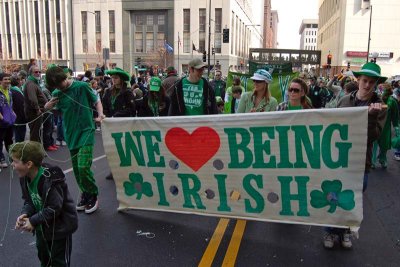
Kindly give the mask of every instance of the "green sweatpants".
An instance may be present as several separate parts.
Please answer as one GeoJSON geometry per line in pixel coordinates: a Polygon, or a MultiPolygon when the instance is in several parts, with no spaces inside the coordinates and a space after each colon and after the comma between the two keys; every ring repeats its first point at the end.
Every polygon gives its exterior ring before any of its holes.
{"type": "Polygon", "coordinates": [[[51,241],[45,240],[40,232],[37,232],[36,237],[36,246],[38,250],[38,256],[42,267],[48,266],[57,267],[63,267],[70,266],[70,262],[72,246],[72,235],[70,235],[65,238],[51,241]]]}
{"type": "Polygon", "coordinates": [[[79,188],[82,193],[88,193],[92,195],[98,195],[98,188],[95,181],[91,168],[93,157],[93,145],[87,145],[77,149],[75,149],[70,151],[73,169],[74,174],[79,188]]]}

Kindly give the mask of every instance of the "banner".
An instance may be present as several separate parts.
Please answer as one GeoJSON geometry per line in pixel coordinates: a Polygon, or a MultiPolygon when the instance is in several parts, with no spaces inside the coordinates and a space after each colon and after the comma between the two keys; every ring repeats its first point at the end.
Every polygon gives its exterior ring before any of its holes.
{"type": "MultiPolygon", "coordinates": [[[[273,79],[272,83],[270,83],[268,87],[270,91],[272,96],[277,99],[278,103],[284,102],[285,94],[291,80],[299,76],[299,73],[295,73],[273,74],[273,79]]],[[[228,101],[224,104],[224,113],[231,113],[232,90],[233,80],[235,77],[239,77],[241,81],[241,85],[244,89],[244,92],[249,91],[253,91],[254,86],[253,81],[249,78],[253,75],[236,72],[229,71],[227,76],[226,89],[227,87],[226,93],[229,97],[228,101]]]]}
{"type": "Polygon", "coordinates": [[[362,203],[362,192],[367,134],[367,107],[357,108],[310,110],[222,115],[145,118],[117,118],[105,119],[102,128],[103,145],[114,177],[120,209],[126,208],[196,214],[264,221],[358,228],[361,222],[363,214],[362,203]]]}

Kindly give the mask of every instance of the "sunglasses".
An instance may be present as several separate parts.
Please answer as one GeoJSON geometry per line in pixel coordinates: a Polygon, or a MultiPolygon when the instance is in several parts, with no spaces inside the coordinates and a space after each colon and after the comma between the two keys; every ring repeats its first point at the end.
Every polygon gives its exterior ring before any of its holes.
{"type": "Polygon", "coordinates": [[[263,83],[265,81],[261,80],[253,80],[253,83],[263,83]]]}
{"type": "Polygon", "coordinates": [[[34,71],[35,74],[40,73],[42,72],[40,71],[34,71]]]}
{"type": "Polygon", "coordinates": [[[289,88],[288,91],[289,92],[299,93],[301,90],[302,89],[294,88],[289,88]]]}

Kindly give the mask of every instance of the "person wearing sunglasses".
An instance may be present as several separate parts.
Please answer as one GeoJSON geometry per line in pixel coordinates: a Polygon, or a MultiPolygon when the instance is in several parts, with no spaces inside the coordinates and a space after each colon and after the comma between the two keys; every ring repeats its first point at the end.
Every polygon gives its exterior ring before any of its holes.
{"type": "Polygon", "coordinates": [[[268,86],[272,81],[272,75],[267,71],[262,69],[258,69],[250,79],[253,81],[254,86],[254,90],[251,92],[247,92],[242,95],[237,112],[238,113],[261,112],[275,111],[278,104],[277,100],[271,96],[268,86]]]}
{"type": "Polygon", "coordinates": [[[276,111],[292,110],[311,109],[312,107],[308,100],[307,99],[306,94],[307,96],[308,87],[306,83],[303,79],[299,78],[294,78],[291,82],[289,87],[288,90],[288,101],[283,102],[278,105],[276,111]]]}

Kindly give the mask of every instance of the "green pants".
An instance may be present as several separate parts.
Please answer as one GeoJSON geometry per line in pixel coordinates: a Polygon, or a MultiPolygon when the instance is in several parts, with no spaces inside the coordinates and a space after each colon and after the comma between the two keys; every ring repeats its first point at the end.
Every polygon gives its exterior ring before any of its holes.
{"type": "Polygon", "coordinates": [[[72,235],[70,235],[65,238],[57,240],[49,241],[44,239],[41,232],[37,232],[36,237],[36,246],[38,250],[38,256],[42,267],[48,266],[55,267],[61,267],[70,266],[70,262],[72,246],[72,235]]]}
{"type": "Polygon", "coordinates": [[[375,164],[376,164],[377,159],[381,164],[387,164],[387,150],[381,148],[378,143],[379,142],[375,141],[373,147],[372,163],[375,164]],[[379,149],[379,154],[378,151],[378,147],[379,149]]]}
{"type": "Polygon", "coordinates": [[[95,181],[91,168],[93,157],[93,145],[87,145],[77,149],[75,149],[70,151],[74,174],[79,188],[82,193],[88,193],[92,195],[98,195],[98,188],[95,181]]]}

